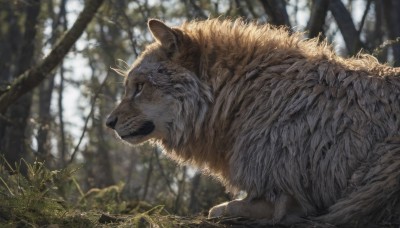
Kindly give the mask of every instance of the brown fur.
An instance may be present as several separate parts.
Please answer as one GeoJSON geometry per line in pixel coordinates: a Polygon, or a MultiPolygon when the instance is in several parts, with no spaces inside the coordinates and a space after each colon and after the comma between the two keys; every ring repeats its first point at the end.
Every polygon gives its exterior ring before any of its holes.
{"type": "Polygon", "coordinates": [[[289,34],[285,29],[272,27],[268,25],[246,24],[240,20],[232,21],[212,20],[185,23],[180,28],[170,28],[156,20],[149,21],[149,27],[157,42],[150,44],[127,73],[126,93],[121,103],[110,116],[106,123],[122,136],[139,130],[147,134],[123,138],[128,142],[136,144],[152,138],[162,145],[168,155],[179,162],[191,164],[218,178],[230,191],[245,190],[248,196],[242,201],[234,201],[217,207],[210,211],[211,216],[237,215],[251,216],[252,206],[266,210],[265,215],[254,215],[270,221],[291,223],[298,220],[293,217],[311,216],[315,219],[333,223],[346,223],[357,221],[366,216],[373,221],[389,219],[400,197],[400,77],[400,69],[379,64],[371,55],[361,55],[356,58],[344,59],[336,55],[326,43],[318,44],[316,40],[304,40],[301,34],[289,34]],[[142,83],[144,87],[136,97],[137,91],[142,83]],[[150,125],[154,124],[154,129],[144,129],[150,125]]]}

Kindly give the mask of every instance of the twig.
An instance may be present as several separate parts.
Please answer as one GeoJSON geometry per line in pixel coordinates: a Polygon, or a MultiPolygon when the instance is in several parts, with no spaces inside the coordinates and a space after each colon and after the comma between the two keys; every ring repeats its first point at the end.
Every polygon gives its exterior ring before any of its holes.
{"type": "Polygon", "coordinates": [[[75,177],[73,177],[72,180],[76,187],[81,197],[82,198],[83,198],[85,194],[83,192],[80,186],[75,177]]]}
{"type": "Polygon", "coordinates": [[[70,161],[67,163],[70,164],[72,163],[82,141],[86,132],[89,120],[93,113],[95,107],[96,101],[98,97],[108,78],[110,74],[108,72],[105,78],[95,93],[93,97],[93,101],[92,102],[90,111],[85,120],[84,126],[82,132],[82,133],[77,144],[74,149],[73,153],[71,155],[70,161]]]}
{"type": "Polygon", "coordinates": [[[118,19],[114,19],[112,22],[119,28],[127,33],[129,40],[131,44],[131,47],[133,51],[136,58],[138,57],[137,44],[137,40],[136,40],[133,28],[138,25],[136,23],[132,23],[130,17],[126,14],[125,9],[126,8],[122,3],[121,1],[113,2],[113,4],[115,4],[115,6],[120,13],[126,23],[127,26],[123,26],[119,21],[118,19]]]}
{"type": "Polygon", "coordinates": [[[14,195],[10,188],[1,176],[0,179],[3,184],[7,189],[11,196],[15,196],[14,195]]]}
{"type": "Polygon", "coordinates": [[[396,44],[400,44],[400,37],[397,38],[393,40],[388,40],[384,42],[376,48],[374,50],[372,53],[373,56],[375,56],[379,55],[382,51],[384,49],[388,47],[389,46],[396,44]]]}
{"type": "Polygon", "coordinates": [[[156,148],[154,149],[154,153],[152,153],[150,158],[148,171],[147,172],[146,176],[144,189],[142,197],[142,200],[145,200],[146,197],[148,192],[148,189],[150,181],[151,175],[153,171],[153,159],[156,153],[157,153],[156,148]]]}
{"type": "Polygon", "coordinates": [[[187,170],[186,166],[184,166],[182,172],[182,177],[178,182],[178,193],[175,200],[174,207],[174,212],[177,213],[178,213],[178,209],[181,203],[182,195],[182,194],[185,190],[185,182],[186,178],[187,170]]]}
{"type": "Polygon", "coordinates": [[[372,1],[373,0],[368,0],[365,10],[363,14],[362,19],[360,23],[360,25],[358,31],[358,36],[360,35],[362,30],[365,23],[366,17],[369,11],[372,1]]]}
{"type": "Polygon", "coordinates": [[[161,174],[162,177],[164,178],[168,188],[173,195],[176,196],[177,196],[177,193],[172,189],[170,181],[164,172],[164,170],[161,163],[159,157],[158,150],[156,147],[155,151],[156,150],[155,156],[158,167],[159,165],[159,170],[161,174]]]}

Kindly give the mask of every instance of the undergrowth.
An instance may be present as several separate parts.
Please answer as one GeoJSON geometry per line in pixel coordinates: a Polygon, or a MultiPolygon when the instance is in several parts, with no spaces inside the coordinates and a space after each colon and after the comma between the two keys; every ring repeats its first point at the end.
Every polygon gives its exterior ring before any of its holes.
{"type": "MultiPolygon", "coordinates": [[[[0,227],[85,227],[161,227],[284,227],[278,225],[262,226],[255,220],[240,218],[207,219],[202,216],[181,217],[169,214],[162,205],[154,206],[142,201],[131,201],[122,199],[121,194],[124,187],[123,183],[100,189],[94,188],[84,193],[76,179],[79,168],[71,166],[65,169],[51,171],[41,162],[37,161],[31,164],[22,160],[21,164],[25,166],[27,171],[26,175],[21,174],[18,167],[14,169],[0,156],[0,227]]],[[[291,228],[324,227],[334,228],[336,226],[309,221],[291,226],[291,228]]],[[[398,227],[398,224],[383,224],[375,227],[398,227]]]]}
{"type": "Polygon", "coordinates": [[[46,168],[44,163],[36,161],[32,165],[22,160],[21,165],[27,166],[27,175],[22,175],[18,167],[14,169],[3,158],[0,164],[0,227],[45,227],[49,226],[60,227],[167,227],[187,226],[181,222],[185,220],[183,220],[168,214],[163,206],[152,206],[145,202],[129,202],[121,200],[120,194],[123,187],[123,183],[102,189],[92,189],[86,193],[82,191],[74,176],[79,168],[69,168],[51,171],[46,168]]]}

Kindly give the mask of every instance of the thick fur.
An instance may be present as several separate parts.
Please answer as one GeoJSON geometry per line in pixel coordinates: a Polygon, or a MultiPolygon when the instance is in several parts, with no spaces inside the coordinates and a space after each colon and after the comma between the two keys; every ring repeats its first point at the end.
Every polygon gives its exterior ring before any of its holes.
{"type": "MultiPolygon", "coordinates": [[[[296,215],[336,224],[388,220],[392,214],[396,214],[400,195],[400,69],[379,64],[371,55],[361,55],[356,58],[344,59],[336,55],[325,42],[318,44],[317,40],[302,40],[302,34],[289,34],[285,29],[252,23],[247,24],[239,20],[233,21],[213,19],[204,21],[186,23],[176,28],[170,28],[155,20],[149,21],[149,28],[157,41],[147,47],[128,73],[126,85],[127,91],[122,103],[115,109],[110,118],[118,118],[117,124],[113,126],[119,135],[136,130],[145,119],[155,122],[154,132],[141,138],[128,138],[124,140],[134,144],[153,138],[165,148],[166,154],[181,163],[192,164],[217,178],[231,191],[244,190],[248,195],[246,201],[271,210],[264,217],[275,222],[283,221],[293,210],[296,215]],[[145,84],[141,93],[148,93],[147,98],[133,97],[138,81],[145,84]],[[301,209],[288,209],[287,199],[301,209]]],[[[218,215],[229,208],[225,205],[213,211],[218,215]]]]}

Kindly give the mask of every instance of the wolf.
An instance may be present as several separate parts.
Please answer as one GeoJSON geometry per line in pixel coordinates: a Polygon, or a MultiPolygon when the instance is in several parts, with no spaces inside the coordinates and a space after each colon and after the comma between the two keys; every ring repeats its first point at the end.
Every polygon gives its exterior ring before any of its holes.
{"type": "Polygon", "coordinates": [[[189,164],[216,178],[231,192],[245,191],[247,195],[244,199],[227,202],[213,207],[209,212],[209,217],[232,216],[248,217],[269,223],[291,224],[307,219],[335,224],[361,224],[392,220],[399,214],[400,184],[400,69],[380,64],[370,55],[359,55],[353,58],[343,58],[335,54],[330,45],[315,39],[304,39],[300,33],[289,33],[286,29],[239,20],[225,20],[215,19],[187,22],[178,27],[170,27],[158,20],[150,19],[147,25],[156,42],[150,43],[127,71],[116,70],[125,76],[125,93],[120,103],[107,118],[106,125],[114,130],[121,139],[133,145],[152,140],[162,146],[169,157],[181,164],[189,164]]]}

